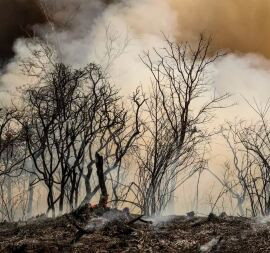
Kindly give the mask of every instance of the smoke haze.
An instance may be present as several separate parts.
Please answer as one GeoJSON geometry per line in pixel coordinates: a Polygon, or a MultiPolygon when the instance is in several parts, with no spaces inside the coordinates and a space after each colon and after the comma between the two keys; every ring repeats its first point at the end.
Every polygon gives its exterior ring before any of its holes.
{"type": "Polygon", "coordinates": [[[17,39],[25,37],[32,37],[35,32],[39,31],[40,25],[46,25],[49,21],[53,23],[58,31],[65,29],[71,29],[79,26],[78,21],[78,15],[81,20],[83,13],[88,15],[84,15],[85,21],[92,21],[97,14],[101,12],[104,7],[112,2],[112,0],[93,0],[95,1],[82,0],[78,1],[74,0],[57,0],[59,1],[51,0],[0,0],[0,59],[5,61],[13,57],[15,53],[13,49],[13,45],[17,39]]]}
{"type": "Polygon", "coordinates": [[[184,40],[194,39],[198,34],[198,33],[205,32],[213,36],[214,42],[214,46],[218,49],[228,49],[237,53],[257,53],[269,58],[270,56],[270,47],[269,43],[270,35],[270,14],[270,2],[267,0],[205,0],[169,0],[173,8],[177,12],[179,28],[176,35],[179,39],[184,40]]]}
{"type": "MultiPolygon", "coordinates": [[[[110,26],[110,34],[116,38],[114,47],[121,47],[127,33],[130,40],[129,44],[122,55],[115,61],[111,71],[111,76],[120,88],[127,94],[142,82],[147,83],[147,72],[140,62],[137,56],[144,50],[162,46],[161,31],[176,40],[196,40],[200,32],[205,32],[213,36],[213,45],[215,49],[224,49],[232,52],[215,66],[215,77],[214,84],[218,91],[236,93],[242,96],[248,96],[255,94],[260,98],[269,93],[263,91],[268,88],[270,47],[268,43],[270,36],[270,14],[270,4],[268,0],[257,1],[253,0],[223,0],[219,1],[213,0],[124,0],[57,0],[0,0],[0,6],[3,13],[0,16],[0,23],[2,31],[0,38],[0,57],[5,58],[12,56],[14,50],[16,55],[25,57],[27,53],[23,40],[17,38],[25,36],[21,27],[33,28],[37,34],[58,45],[61,52],[63,61],[76,67],[82,66],[91,61],[99,63],[104,59],[106,44],[106,27],[110,26]],[[48,20],[54,24],[53,30],[48,20]]],[[[6,68],[5,74],[1,78],[2,88],[14,90],[21,78],[14,74],[17,70],[15,58],[6,68]]]]}
{"type": "MultiPolygon", "coordinates": [[[[125,51],[112,65],[111,76],[124,93],[129,94],[140,82],[147,83],[147,72],[137,57],[143,50],[147,50],[153,47],[162,47],[161,31],[173,39],[182,40],[196,40],[200,32],[206,32],[213,36],[213,46],[217,49],[227,49],[232,52],[214,67],[216,73],[214,84],[218,91],[223,92],[229,91],[240,95],[236,100],[241,100],[240,96],[249,96],[253,94],[264,99],[267,93],[263,90],[268,88],[269,67],[270,47],[267,43],[270,37],[270,15],[268,15],[270,3],[266,0],[255,1],[233,0],[220,1],[210,0],[136,0],[116,0],[112,1],[98,0],[89,1],[85,0],[0,0],[1,10],[6,10],[6,22],[0,22],[3,32],[0,38],[5,46],[1,47],[0,55],[5,57],[12,55],[12,46],[17,56],[25,57],[27,53],[23,40],[18,39],[14,46],[13,43],[18,36],[23,36],[20,29],[21,23],[28,27],[33,27],[36,33],[59,46],[64,62],[77,67],[83,66],[91,60],[101,64],[104,59],[106,44],[106,27],[110,26],[110,36],[116,37],[114,48],[121,47],[127,33],[130,41],[125,51]],[[54,24],[54,29],[48,23],[48,19],[54,24]],[[41,23],[37,26],[33,25],[36,21],[41,23]],[[13,40],[9,40],[9,33],[13,40]],[[18,31],[13,34],[13,29],[18,31]]],[[[24,80],[13,73],[18,71],[15,58],[6,68],[5,75],[1,76],[2,89],[14,91],[14,87],[18,86],[18,80],[24,80]]]]}
{"type": "Polygon", "coordinates": [[[212,35],[214,39],[214,45],[216,49],[228,49],[234,52],[249,53],[257,53],[269,58],[270,56],[270,47],[268,42],[270,38],[270,15],[268,15],[270,10],[270,2],[267,0],[228,0],[224,1],[208,0],[177,0],[155,1],[145,0],[134,1],[128,0],[124,1],[116,0],[96,0],[92,1],[82,0],[78,1],[72,0],[61,0],[57,1],[47,0],[0,0],[0,27],[1,31],[0,40],[0,54],[1,58],[11,58],[14,54],[12,47],[16,39],[31,35],[33,26],[37,24],[45,24],[48,18],[54,22],[59,31],[77,28],[76,36],[84,36],[86,33],[79,28],[89,28],[100,13],[113,4],[115,8],[119,9],[118,14],[125,16],[126,24],[136,31],[139,34],[149,32],[149,26],[153,30],[160,28],[159,23],[167,23],[167,17],[166,12],[170,7],[170,15],[178,18],[175,26],[174,36],[180,40],[191,40],[197,37],[199,33],[204,32],[212,35]],[[158,23],[151,19],[153,13],[158,9],[157,6],[165,7],[163,13],[159,13],[159,19],[158,23]],[[46,4],[47,18],[41,7],[46,4]],[[146,13],[149,19],[139,18],[145,16],[146,13]]]}

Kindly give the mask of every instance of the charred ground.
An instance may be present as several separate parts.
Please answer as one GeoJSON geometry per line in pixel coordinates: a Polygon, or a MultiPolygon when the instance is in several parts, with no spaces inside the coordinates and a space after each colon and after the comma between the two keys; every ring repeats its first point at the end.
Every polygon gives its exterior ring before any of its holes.
{"type": "Polygon", "coordinates": [[[270,226],[266,223],[259,223],[255,220],[246,218],[224,216],[218,217],[212,214],[208,217],[197,217],[175,216],[160,218],[159,221],[155,221],[146,223],[139,220],[134,222],[135,217],[121,211],[110,209],[104,210],[88,208],[87,206],[75,212],[61,216],[55,219],[46,218],[41,216],[24,223],[2,223],[0,226],[0,248],[1,252],[270,252],[270,226]]]}

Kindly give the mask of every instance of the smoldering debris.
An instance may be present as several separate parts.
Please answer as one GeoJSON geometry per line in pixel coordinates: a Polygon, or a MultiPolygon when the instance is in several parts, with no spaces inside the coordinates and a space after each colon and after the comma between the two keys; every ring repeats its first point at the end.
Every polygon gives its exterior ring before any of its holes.
{"type": "Polygon", "coordinates": [[[5,224],[0,224],[0,248],[1,252],[12,252],[22,250],[19,252],[113,252],[204,252],[223,252],[228,253],[239,252],[240,248],[242,252],[268,252],[270,247],[266,242],[270,236],[270,226],[265,226],[261,227],[252,219],[237,217],[231,217],[227,216],[223,218],[216,216],[215,219],[207,219],[201,226],[195,227],[192,226],[194,220],[200,220],[206,218],[194,216],[192,220],[184,216],[177,216],[171,217],[165,222],[158,225],[137,221],[131,224],[127,224],[130,218],[139,217],[131,214],[128,218],[124,211],[113,209],[99,209],[86,206],[70,214],[66,214],[55,219],[50,218],[39,220],[39,219],[23,226],[16,224],[9,225],[5,224]],[[88,232],[79,234],[81,229],[88,232]]]}
{"type": "Polygon", "coordinates": [[[212,240],[205,244],[200,247],[200,252],[204,252],[207,253],[211,252],[214,248],[216,249],[218,245],[222,238],[219,236],[217,237],[212,239],[212,240]]]}

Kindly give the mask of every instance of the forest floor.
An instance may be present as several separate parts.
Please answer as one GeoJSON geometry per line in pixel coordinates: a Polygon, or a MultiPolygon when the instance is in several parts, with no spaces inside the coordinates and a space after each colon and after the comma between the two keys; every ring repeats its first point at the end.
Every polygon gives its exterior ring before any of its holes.
{"type": "Polygon", "coordinates": [[[151,222],[142,220],[134,220],[135,217],[125,212],[111,209],[105,210],[93,209],[87,206],[79,210],[70,214],[66,214],[55,219],[43,217],[39,217],[31,220],[26,223],[4,223],[0,224],[0,252],[41,252],[45,253],[64,252],[91,252],[95,253],[116,252],[164,252],[235,252],[270,252],[270,224],[258,220],[238,217],[230,217],[224,214],[218,217],[212,214],[207,217],[177,216],[159,217],[151,222]]]}

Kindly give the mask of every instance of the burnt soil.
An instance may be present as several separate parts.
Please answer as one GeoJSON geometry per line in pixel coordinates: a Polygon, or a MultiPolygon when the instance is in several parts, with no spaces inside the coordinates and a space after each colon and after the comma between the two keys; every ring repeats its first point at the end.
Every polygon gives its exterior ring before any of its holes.
{"type": "Polygon", "coordinates": [[[130,224],[129,222],[134,216],[126,217],[123,212],[115,210],[97,210],[87,207],[83,207],[78,211],[55,218],[40,217],[30,220],[26,223],[4,223],[0,224],[0,252],[42,252],[46,253],[61,252],[96,252],[94,253],[117,252],[209,252],[270,252],[270,224],[264,223],[260,223],[254,219],[243,218],[239,217],[231,217],[224,215],[220,217],[213,215],[206,217],[197,217],[173,216],[160,218],[158,222],[146,223],[139,220],[130,224]],[[98,227],[86,227],[91,223],[93,219],[97,219],[97,224],[101,216],[106,218],[106,222],[98,227]],[[205,245],[217,237],[216,243],[204,251],[200,246],[205,245]]]}

